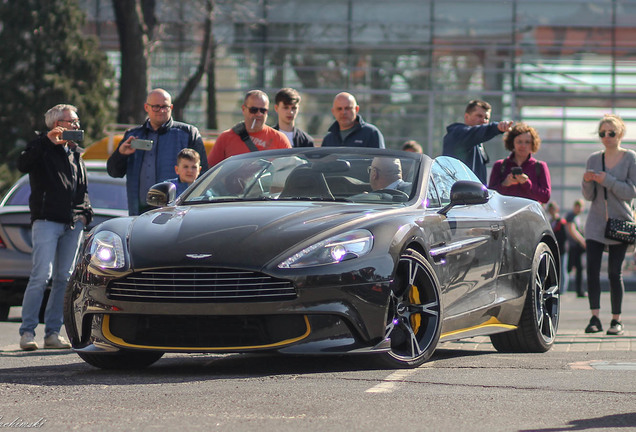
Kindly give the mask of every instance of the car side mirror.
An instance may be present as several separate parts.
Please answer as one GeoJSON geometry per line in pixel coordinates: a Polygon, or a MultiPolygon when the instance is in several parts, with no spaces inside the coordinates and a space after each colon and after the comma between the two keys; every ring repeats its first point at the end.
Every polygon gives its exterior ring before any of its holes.
{"type": "Polygon", "coordinates": [[[438,212],[439,214],[446,215],[451,208],[458,205],[466,205],[483,204],[487,202],[489,197],[488,189],[482,183],[471,181],[460,180],[452,185],[450,195],[450,203],[443,208],[438,212]]]}
{"type": "Polygon", "coordinates": [[[164,182],[153,185],[147,193],[146,200],[147,204],[154,207],[161,207],[165,206],[176,199],[176,186],[171,182],[164,182]]]}

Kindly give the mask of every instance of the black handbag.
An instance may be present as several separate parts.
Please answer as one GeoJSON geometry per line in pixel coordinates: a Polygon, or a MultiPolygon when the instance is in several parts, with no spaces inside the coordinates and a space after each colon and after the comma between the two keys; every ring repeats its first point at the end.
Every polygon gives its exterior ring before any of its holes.
{"type": "MultiPolygon", "coordinates": [[[[608,218],[607,205],[607,190],[604,186],[604,194],[606,210],[606,218],[607,218],[604,236],[609,239],[616,240],[628,244],[632,244],[636,243],[636,223],[630,221],[613,218],[608,218]]],[[[605,172],[605,167],[604,154],[602,156],[602,168],[605,172]]]]}
{"type": "Polygon", "coordinates": [[[636,224],[630,221],[613,218],[608,218],[606,223],[605,232],[605,237],[609,239],[620,241],[627,244],[632,244],[636,243],[636,224]]]}

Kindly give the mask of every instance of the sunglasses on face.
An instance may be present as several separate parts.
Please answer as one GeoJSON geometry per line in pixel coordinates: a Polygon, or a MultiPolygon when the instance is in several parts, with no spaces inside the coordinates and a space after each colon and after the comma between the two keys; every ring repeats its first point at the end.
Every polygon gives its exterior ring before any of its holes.
{"type": "MultiPolygon", "coordinates": [[[[616,132],[614,131],[608,131],[607,134],[608,136],[613,138],[614,137],[616,136],[616,132]]],[[[599,138],[604,138],[606,136],[606,132],[604,131],[599,132],[599,138]]]]}
{"type": "Polygon", "coordinates": [[[268,110],[267,108],[249,107],[247,107],[248,111],[252,114],[256,114],[259,112],[262,114],[267,114],[268,110]]]}

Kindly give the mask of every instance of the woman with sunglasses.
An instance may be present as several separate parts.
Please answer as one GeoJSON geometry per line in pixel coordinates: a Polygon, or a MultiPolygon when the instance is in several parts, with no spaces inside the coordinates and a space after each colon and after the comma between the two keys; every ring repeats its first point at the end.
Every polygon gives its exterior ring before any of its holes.
{"type": "Polygon", "coordinates": [[[605,149],[589,155],[582,184],[582,192],[585,199],[592,202],[585,226],[587,261],[588,298],[592,315],[589,323],[585,330],[586,333],[597,333],[603,330],[599,316],[600,308],[600,271],[603,251],[608,250],[608,274],[609,280],[612,318],[607,335],[622,335],[624,331],[620,318],[624,288],[622,276],[622,266],[629,244],[605,238],[606,218],[615,218],[634,222],[632,202],[636,195],[636,152],[621,147],[621,141],[625,134],[625,123],[618,115],[608,114],[599,121],[598,134],[605,149]]]}

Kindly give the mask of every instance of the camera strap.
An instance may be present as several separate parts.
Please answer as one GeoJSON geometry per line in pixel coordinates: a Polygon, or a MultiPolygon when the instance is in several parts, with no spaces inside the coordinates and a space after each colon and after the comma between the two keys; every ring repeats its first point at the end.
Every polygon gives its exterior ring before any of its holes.
{"type": "MultiPolygon", "coordinates": [[[[606,220],[609,219],[608,211],[608,207],[607,198],[608,196],[606,187],[603,186],[604,193],[605,209],[606,216],[606,220]]],[[[605,155],[603,151],[602,156],[602,171],[605,171],[605,155]]]]}
{"type": "Polygon", "coordinates": [[[233,127],[232,131],[238,135],[246,145],[251,152],[260,151],[253,142],[250,137],[246,129],[244,122],[240,122],[233,127]]]}

